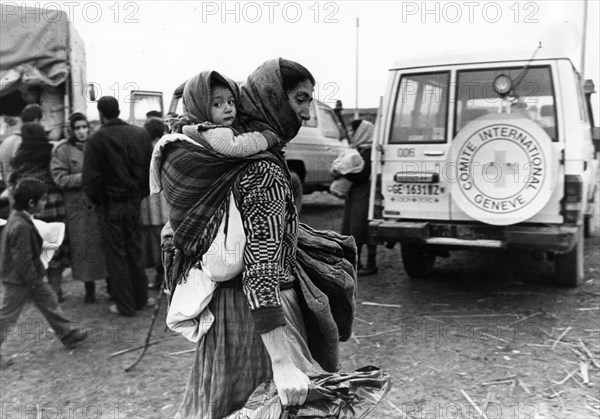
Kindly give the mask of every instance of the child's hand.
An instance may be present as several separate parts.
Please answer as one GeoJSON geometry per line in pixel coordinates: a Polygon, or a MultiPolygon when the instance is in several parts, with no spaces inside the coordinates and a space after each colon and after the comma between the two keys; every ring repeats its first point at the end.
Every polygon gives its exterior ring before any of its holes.
{"type": "Polygon", "coordinates": [[[267,149],[280,145],[280,140],[278,135],[273,132],[269,130],[266,130],[261,132],[261,133],[266,140],[268,145],[267,149]]]}

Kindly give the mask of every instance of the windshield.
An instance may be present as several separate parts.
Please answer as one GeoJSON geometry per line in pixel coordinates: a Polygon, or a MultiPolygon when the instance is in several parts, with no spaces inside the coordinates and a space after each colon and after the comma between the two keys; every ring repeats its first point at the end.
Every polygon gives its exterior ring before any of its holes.
{"type": "Polygon", "coordinates": [[[553,141],[557,141],[557,129],[555,109],[555,99],[550,68],[549,66],[528,67],[525,71],[523,66],[517,67],[459,71],[457,75],[456,116],[455,131],[454,135],[470,121],[489,113],[516,113],[531,119],[544,129],[553,141]],[[493,84],[495,78],[502,74],[507,76],[516,84],[511,92],[503,98],[494,91],[493,84]]]}

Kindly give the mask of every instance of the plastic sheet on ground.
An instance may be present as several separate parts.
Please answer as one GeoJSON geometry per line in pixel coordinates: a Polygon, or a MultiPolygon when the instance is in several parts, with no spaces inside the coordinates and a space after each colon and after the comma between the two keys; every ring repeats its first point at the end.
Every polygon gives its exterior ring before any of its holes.
{"type": "Polygon", "coordinates": [[[372,366],[368,366],[349,373],[329,373],[311,377],[311,387],[305,404],[301,406],[292,406],[283,411],[274,383],[270,381],[262,384],[254,391],[243,408],[227,417],[226,419],[292,419],[323,418],[328,419],[365,418],[387,394],[392,385],[392,378],[388,373],[372,366]]]}

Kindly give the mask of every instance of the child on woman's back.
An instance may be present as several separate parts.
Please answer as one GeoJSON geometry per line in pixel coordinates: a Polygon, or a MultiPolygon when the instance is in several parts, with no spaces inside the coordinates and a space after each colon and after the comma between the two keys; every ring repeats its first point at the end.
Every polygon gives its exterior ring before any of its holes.
{"type": "Polygon", "coordinates": [[[205,71],[193,77],[187,83],[183,94],[188,96],[187,102],[196,108],[188,113],[186,108],[186,114],[202,115],[204,120],[186,121],[196,125],[184,125],[182,132],[204,146],[226,156],[235,157],[246,157],[266,150],[279,143],[278,136],[269,131],[244,133],[238,134],[233,127],[236,121],[237,111],[236,105],[239,97],[239,86],[232,80],[214,71],[205,71]],[[191,92],[194,92],[195,97],[191,98],[191,92]],[[202,92],[199,96],[198,91],[202,92]]]}
{"type": "Polygon", "coordinates": [[[160,171],[163,149],[170,143],[184,140],[192,142],[225,157],[244,158],[259,153],[279,144],[279,137],[271,131],[240,133],[234,128],[236,122],[237,110],[236,106],[239,96],[239,87],[236,82],[214,71],[203,71],[187,81],[183,94],[183,99],[188,109],[184,105],[184,114],[177,119],[168,121],[172,134],[167,134],[155,145],[150,168],[150,193],[158,193],[162,188],[160,178],[160,171]],[[183,132],[184,136],[175,134],[183,132]]]}

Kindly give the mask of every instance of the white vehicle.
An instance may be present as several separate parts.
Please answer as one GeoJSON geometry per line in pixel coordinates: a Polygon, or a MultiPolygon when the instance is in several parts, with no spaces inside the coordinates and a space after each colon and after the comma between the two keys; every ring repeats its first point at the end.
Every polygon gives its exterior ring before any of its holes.
{"type": "Polygon", "coordinates": [[[583,278],[584,234],[588,234],[597,191],[598,162],[592,138],[593,122],[589,98],[592,92],[584,93],[584,82],[568,58],[524,55],[509,57],[495,53],[483,56],[434,57],[401,62],[392,69],[377,123],[373,161],[370,218],[371,234],[380,241],[400,242],[405,271],[412,277],[426,276],[433,268],[436,257],[454,249],[524,249],[548,252],[555,261],[556,283],[566,286],[578,286],[583,278]]]}

